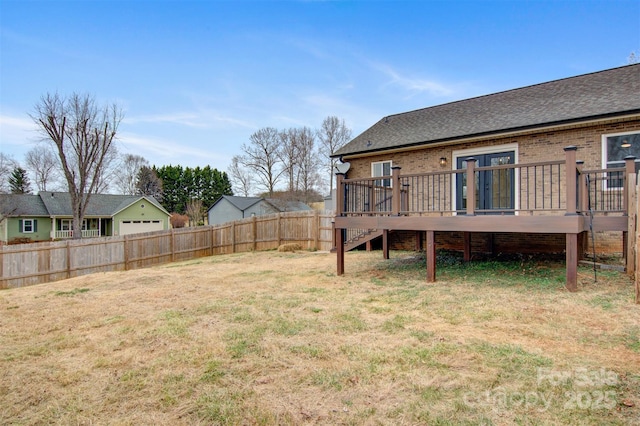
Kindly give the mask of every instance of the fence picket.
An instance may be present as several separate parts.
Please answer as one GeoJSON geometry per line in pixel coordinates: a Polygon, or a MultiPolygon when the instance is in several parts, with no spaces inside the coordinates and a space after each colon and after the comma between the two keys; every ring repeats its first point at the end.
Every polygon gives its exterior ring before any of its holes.
{"type": "Polygon", "coordinates": [[[91,273],[135,269],[176,261],[182,261],[205,256],[247,251],[275,249],[284,242],[294,242],[309,250],[328,250],[332,248],[332,228],[333,212],[321,212],[307,211],[280,213],[266,216],[254,217],[220,225],[176,229],[133,235],[2,246],[0,250],[0,289],[11,288],[44,283],[91,273]]]}

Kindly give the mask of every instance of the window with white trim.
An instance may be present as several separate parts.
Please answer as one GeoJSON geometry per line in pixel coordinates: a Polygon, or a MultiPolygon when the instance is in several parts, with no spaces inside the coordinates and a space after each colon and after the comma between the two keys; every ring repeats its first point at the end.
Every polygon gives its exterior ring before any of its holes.
{"type": "Polygon", "coordinates": [[[390,187],[392,182],[390,177],[392,172],[391,170],[392,166],[392,162],[390,160],[388,161],[375,162],[371,163],[371,176],[374,177],[388,177],[388,178],[375,181],[375,186],[390,187]]]}
{"type": "MultiPolygon", "coordinates": [[[[635,163],[636,174],[640,168],[640,130],[638,131],[602,135],[603,166],[606,168],[621,168],[625,166],[625,162],[624,158],[628,156],[636,156],[635,163]]],[[[622,188],[622,176],[618,179],[610,174],[605,182],[607,189],[622,188]]]]}
{"type": "Polygon", "coordinates": [[[33,219],[24,219],[20,221],[20,232],[23,233],[33,233],[37,231],[37,220],[33,219]]]}

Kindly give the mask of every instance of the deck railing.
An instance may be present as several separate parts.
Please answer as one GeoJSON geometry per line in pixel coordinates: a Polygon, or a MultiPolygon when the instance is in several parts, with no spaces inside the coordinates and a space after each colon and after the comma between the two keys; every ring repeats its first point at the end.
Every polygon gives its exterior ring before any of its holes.
{"type": "Polygon", "coordinates": [[[540,215],[593,213],[598,214],[626,214],[627,183],[628,175],[635,172],[634,157],[626,157],[624,168],[584,170],[582,162],[576,160],[576,147],[566,147],[565,159],[543,162],[501,165],[488,167],[475,167],[475,159],[467,158],[465,169],[401,175],[399,167],[394,167],[392,175],[374,178],[344,179],[344,175],[338,175],[337,199],[338,215],[346,216],[391,215],[427,216],[491,214],[517,214],[540,215]]]}
{"type": "MultiPolygon", "coordinates": [[[[59,231],[55,231],[55,239],[69,239],[73,238],[73,230],[61,230],[59,231]]],[[[100,236],[100,231],[96,229],[95,230],[82,230],[82,238],[94,238],[100,236]]]]}

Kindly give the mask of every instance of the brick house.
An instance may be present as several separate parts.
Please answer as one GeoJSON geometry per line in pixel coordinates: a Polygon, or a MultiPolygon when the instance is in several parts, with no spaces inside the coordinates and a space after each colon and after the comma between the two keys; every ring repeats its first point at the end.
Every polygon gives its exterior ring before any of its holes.
{"type": "MultiPolygon", "coordinates": [[[[586,248],[587,232],[591,226],[596,231],[597,251],[625,253],[628,209],[629,174],[637,172],[640,156],[640,63],[384,117],[332,155],[351,164],[346,175],[338,175],[336,235],[344,244],[339,244],[338,270],[344,269],[339,252],[376,237],[384,240],[383,247],[427,247],[427,263],[436,261],[428,256],[437,247],[465,250],[466,259],[475,251],[498,252],[567,252],[568,286],[575,284],[575,271],[571,271],[586,248]]],[[[435,271],[427,265],[429,280],[435,279],[435,271]]]]}

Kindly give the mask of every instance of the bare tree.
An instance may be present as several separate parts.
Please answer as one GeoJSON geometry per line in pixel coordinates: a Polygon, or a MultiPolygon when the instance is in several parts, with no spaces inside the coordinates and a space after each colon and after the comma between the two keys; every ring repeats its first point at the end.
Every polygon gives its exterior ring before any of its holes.
{"type": "Polygon", "coordinates": [[[283,173],[288,180],[288,186],[287,190],[292,195],[296,189],[296,172],[298,167],[299,151],[298,145],[299,141],[299,135],[300,129],[292,128],[280,132],[280,145],[277,154],[282,164],[283,173]]]}
{"type": "Polygon", "coordinates": [[[243,166],[248,168],[254,172],[259,184],[272,196],[276,185],[282,175],[283,170],[280,166],[280,160],[278,156],[279,144],[280,140],[278,130],[274,128],[263,128],[251,135],[249,144],[243,144],[241,148],[243,153],[239,160],[243,166]]]}
{"type": "Polygon", "coordinates": [[[233,183],[234,191],[246,197],[250,196],[254,181],[252,174],[241,165],[241,158],[237,155],[232,158],[231,165],[229,166],[228,173],[233,183]]]}
{"type": "Polygon", "coordinates": [[[319,156],[315,146],[315,136],[311,129],[304,127],[297,132],[297,161],[296,184],[296,189],[303,194],[305,198],[303,201],[308,202],[310,194],[315,194],[317,186],[320,182],[320,176],[318,172],[320,164],[319,156]]]}
{"type": "Polygon", "coordinates": [[[198,199],[193,199],[187,203],[186,208],[186,214],[189,218],[191,226],[196,226],[203,221],[203,202],[198,199]]]}
{"type": "Polygon", "coordinates": [[[35,184],[38,191],[47,191],[49,186],[57,181],[59,164],[56,154],[47,146],[43,145],[37,145],[25,154],[25,163],[34,177],[35,184]]]}
{"type": "Polygon", "coordinates": [[[67,98],[62,97],[57,94],[45,94],[36,106],[32,118],[43,134],[45,140],[54,147],[60,160],[61,169],[67,183],[73,215],[73,239],[80,239],[83,219],[92,194],[96,192],[104,183],[105,172],[114,156],[116,132],[122,119],[121,109],[115,104],[98,107],[93,96],[74,94],[67,98]]]}
{"type": "Polygon", "coordinates": [[[139,172],[143,166],[148,166],[149,164],[147,160],[142,156],[131,154],[126,154],[122,156],[117,168],[114,172],[114,180],[113,184],[115,188],[120,194],[133,195],[137,193],[137,185],[139,172]]]}
{"type": "Polygon", "coordinates": [[[318,137],[321,143],[321,152],[325,167],[328,173],[329,181],[329,192],[333,192],[333,182],[334,168],[338,160],[329,156],[346,144],[351,138],[351,130],[345,124],[344,119],[341,120],[334,116],[329,116],[323,121],[322,126],[317,132],[318,137]]]}
{"type": "Polygon", "coordinates": [[[17,162],[10,156],[0,152],[0,193],[6,193],[10,192],[9,182],[9,178],[13,172],[14,168],[18,166],[17,162]]]}
{"type": "Polygon", "coordinates": [[[109,191],[115,178],[115,174],[118,169],[118,163],[119,153],[115,144],[105,157],[103,162],[104,166],[101,171],[97,174],[95,179],[96,183],[91,193],[98,194],[109,192],[109,191]]]}

